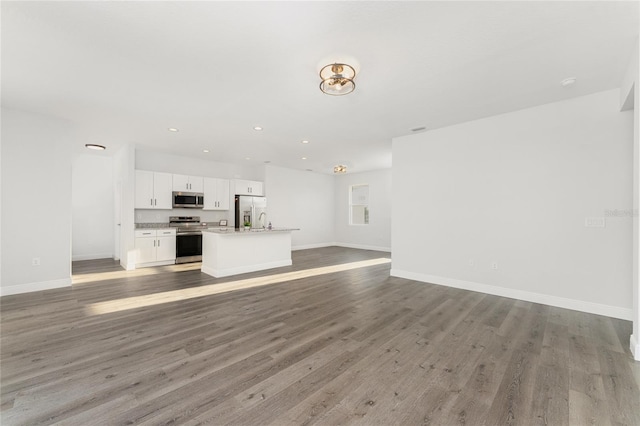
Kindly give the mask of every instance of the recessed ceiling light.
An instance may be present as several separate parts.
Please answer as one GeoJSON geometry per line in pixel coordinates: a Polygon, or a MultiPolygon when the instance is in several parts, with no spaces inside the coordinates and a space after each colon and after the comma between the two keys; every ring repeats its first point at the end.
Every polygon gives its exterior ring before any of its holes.
{"type": "Polygon", "coordinates": [[[180,130],[176,128],[168,128],[168,131],[173,132],[177,132],[180,130]]]}
{"type": "Polygon", "coordinates": [[[308,140],[302,140],[301,143],[306,144],[310,143],[309,142],[308,140]]]}
{"type": "Polygon", "coordinates": [[[263,128],[259,126],[255,126],[252,128],[256,131],[262,131],[263,129],[263,128]]]}
{"type": "Polygon", "coordinates": [[[245,160],[251,160],[251,158],[249,157],[245,157],[245,160]]]}
{"type": "Polygon", "coordinates": [[[105,146],[96,144],[85,144],[85,147],[89,149],[96,150],[105,150],[106,148],[105,146]]]}
{"type": "Polygon", "coordinates": [[[564,87],[570,86],[576,83],[577,79],[574,77],[568,77],[570,78],[566,78],[560,82],[561,86],[564,87]]]}
{"type": "Polygon", "coordinates": [[[207,149],[204,149],[203,151],[204,153],[208,153],[211,152],[207,149]]]}
{"type": "Polygon", "coordinates": [[[304,160],[307,160],[307,157],[303,157],[300,159],[304,160]]]}

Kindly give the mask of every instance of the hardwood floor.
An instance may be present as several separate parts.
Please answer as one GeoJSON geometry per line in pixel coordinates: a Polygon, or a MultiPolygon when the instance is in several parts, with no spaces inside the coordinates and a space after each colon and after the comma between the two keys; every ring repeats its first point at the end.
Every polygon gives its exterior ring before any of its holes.
{"type": "Polygon", "coordinates": [[[75,262],[72,288],[4,297],[1,301],[1,424],[6,425],[64,424],[68,425],[127,424],[340,425],[344,424],[417,425],[640,425],[640,364],[633,361],[628,349],[630,322],[499,297],[389,277],[390,262],[386,253],[332,247],[294,252],[294,266],[217,280],[199,272],[199,263],[125,271],[111,260],[75,262]]]}

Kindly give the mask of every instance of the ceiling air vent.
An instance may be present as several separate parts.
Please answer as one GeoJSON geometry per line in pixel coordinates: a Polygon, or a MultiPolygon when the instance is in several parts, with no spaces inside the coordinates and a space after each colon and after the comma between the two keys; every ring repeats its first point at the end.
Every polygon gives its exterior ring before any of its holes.
{"type": "Polygon", "coordinates": [[[412,132],[416,132],[424,130],[426,130],[426,127],[422,126],[423,127],[418,127],[411,129],[412,132]]]}

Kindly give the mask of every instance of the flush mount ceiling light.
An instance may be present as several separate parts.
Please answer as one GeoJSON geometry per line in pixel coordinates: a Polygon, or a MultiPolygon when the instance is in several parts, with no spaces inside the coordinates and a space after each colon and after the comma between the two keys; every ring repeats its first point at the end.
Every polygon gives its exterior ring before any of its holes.
{"type": "Polygon", "coordinates": [[[346,173],[347,169],[348,168],[344,165],[336,165],[333,170],[335,174],[342,174],[346,173]]]}
{"type": "Polygon", "coordinates": [[[85,144],[85,147],[89,149],[96,150],[106,150],[106,147],[102,145],[94,144],[85,144]]]}
{"type": "Polygon", "coordinates": [[[355,90],[355,84],[353,80],[356,74],[354,68],[347,64],[335,63],[324,66],[319,73],[322,80],[319,87],[321,91],[328,95],[339,96],[349,94],[355,90]]]}
{"type": "Polygon", "coordinates": [[[207,149],[203,149],[203,153],[208,153],[211,152],[207,149]]]}
{"type": "Polygon", "coordinates": [[[255,126],[252,128],[256,131],[262,131],[263,129],[263,128],[259,126],[255,126]]]}
{"type": "Polygon", "coordinates": [[[307,140],[302,140],[301,143],[303,144],[307,144],[310,142],[307,140]]]}
{"type": "Polygon", "coordinates": [[[176,128],[168,128],[168,131],[173,132],[177,132],[180,130],[176,128]]]}

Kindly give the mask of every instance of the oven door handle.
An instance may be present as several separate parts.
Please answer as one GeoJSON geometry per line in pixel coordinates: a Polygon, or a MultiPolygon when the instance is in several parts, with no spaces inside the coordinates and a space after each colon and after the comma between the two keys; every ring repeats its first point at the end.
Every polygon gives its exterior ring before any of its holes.
{"type": "Polygon", "coordinates": [[[176,234],[177,236],[194,235],[200,235],[203,233],[200,231],[192,231],[188,232],[179,232],[176,234]]]}

